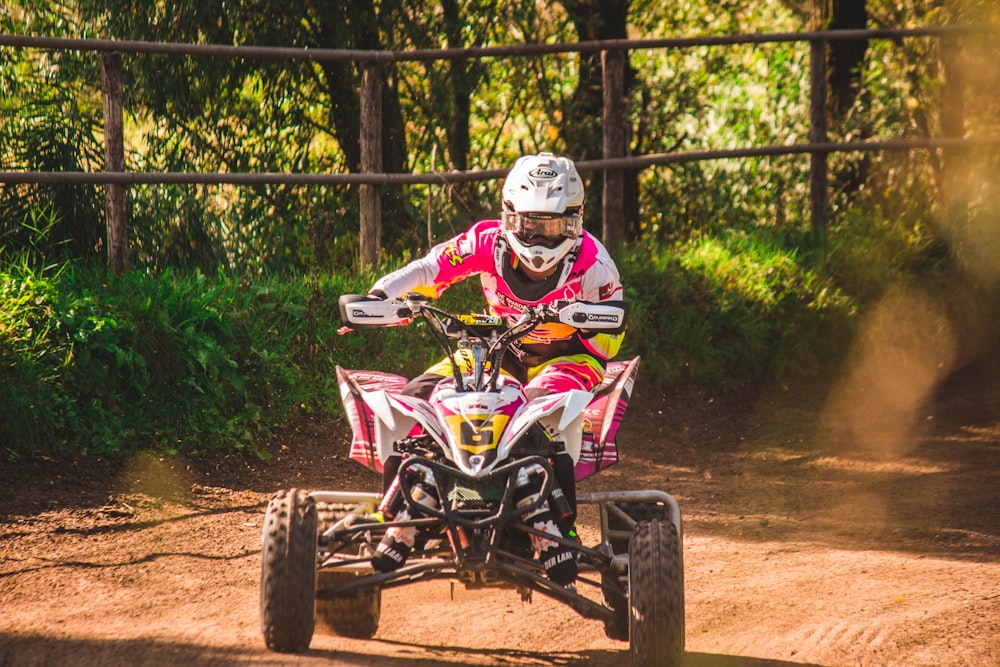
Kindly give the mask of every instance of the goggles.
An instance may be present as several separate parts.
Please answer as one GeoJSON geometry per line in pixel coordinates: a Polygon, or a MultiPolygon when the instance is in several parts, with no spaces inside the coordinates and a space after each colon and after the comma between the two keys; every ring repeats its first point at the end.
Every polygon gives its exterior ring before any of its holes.
{"type": "Polygon", "coordinates": [[[501,214],[501,231],[514,233],[521,242],[530,245],[549,245],[550,247],[562,242],[566,238],[575,239],[580,236],[582,229],[582,220],[580,215],[568,215],[553,213],[519,213],[506,211],[501,214]]]}

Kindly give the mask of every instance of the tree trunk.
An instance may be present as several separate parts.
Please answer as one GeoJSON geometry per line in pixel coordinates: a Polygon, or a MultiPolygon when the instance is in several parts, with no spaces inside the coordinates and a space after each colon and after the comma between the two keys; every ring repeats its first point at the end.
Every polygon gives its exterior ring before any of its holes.
{"type": "MultiPolygon", "coordinates": [[[[861,70],[864,64],[868,44],[868,40],[831,41],[828,56],[828,73],[830,108],[835,122],[840,123],[844,121],[858,94],[861,83],[861,70]]],[[[867,27],[867,13],[866,0],[835,0],[832,5],[832,14],[829,21],[829,29],[834,30],[863,29],[867,27]]]]}
{"type": "MultiPolygon", "coordinates": [[[[457,59],[448,62],[448,73],[450,93],[450,121],[445,129],[447,137],[448,156],[453,170],[466,171],[469,165],[470,137],[469,127],[471,114],[472,98],[477,82],[473,69],[475,64],[465,60],[457,59]]],[[[466,46],[463,34],[466,23],[456,0],[441,0],[448,48],[461,48],[466,46]]],[[[458,209],[470,209],[470,202],[475,200],[476,183],[469,182],[453,184],[449,189],[452,204],[458,209]]]]}
{"type": "MultiPolygon", "coordinates": [[[[961,138],[965,136],[965,83],[962,74],[961,51],[960,44],[957,37],[946,37],[940,43],[942,81],[941,132],[944,137],[961,138]]],[[[965,197],[962,191],[966,179],[962,170],[968,149],[954,148],[942,151],[940,180],[942,208],[950,223],[964,232],[968,224],[969,215],[965,197]]]]}
{"type": "MultiPolygon", "coordinates": [[[[353,172],[363,171],[361,139],[363,116],[360,99],[363,64],[325,61],[321,65],[330,102],[329,118],[333,133],[346,157],[348,169],[353,172]]],[[[383,48],[379,38],[379,22],[381,18],[371,0],[351,0],[344,8],[333,3],[326,7],[328,13],[322,14],[322,42],[334,48],[357,48],[361,50],[376,51],[383,48]],[[345,43],[345,30],[348,34],[349,43],[345,43]]],[[[390,64],[380,67],[381,109],[381,122],[377,131],[381,136],[381,156],[378,171],[401,172],[405,170],[406,162],[405,130],[397,91],[394,67],[390,64]]],[[[400,238],[400,232],[418,234],[409,213],[402,202],[401,189],[386,187],[379,189],[381,193],[380,211],[388,220],[388,224],[380,224],[380,236],[400,238]]]]}
{"type": "MultiPolygon", "coordinates": [[[[579,83],[571,102],[571,107],[565,111],[561,133],[565,138],[569,156],[578,160],[598,159],[603,151],[603,119],[604,100],[600,54],[580,54],[579,83]]],[[[627,20],[631,0],[566,0],[563,4],[576,29],[579,41],[619,39],[627,39],[627,20]]],[[[622,191],[626,196],[621,206],[624,229],[631,229],[637,225],[639,206],[638,170],[622,170],[622,191]]],[[[597,212],[603,210],[603,192],[592,183],[588,191],[587,219],[589,228],[603,227],[603,222],[598,223],[597,212]]],[[[634,86],[635,72],[629,65],[626,57],[624,64],[623,99],[628,100],[634,86]]],[[[623,121],[624,141],[627,155],[632,133],[626,108],[623,121]]]]}
{"type": "MultiPolygon", "coordinates": [[[[810,130],[809,135],[810,143],[824,143],[828,142],[826,105],[827,95],[826,86],[827,80],[825,75],[826,63],[825,57],[826,43],[823,39],[811,42],[810,75],[810,130]]],[[[828,219],[828,154],[824,152],[813,152],[810,156],[810,192],[811,218],[813,229],[826,229],[828,219]]]]}
{"type": "MultiPolygon", "coordinates": [[[[602,52],[603,86],[603,157],[607,159],[624,157],[627,151],[625,127],[629,118],[625,112],[624,81],[625,64],[627,56],[624,50],[614,50],[602,52]]],[[[603,218],[602,239],[609,251],[614,253],[618,250],[622,240],[624,227],[624,179],[622,170],[604,170],[603,175],[603,218]]]]}
{"type": "MultiPolygon", "coordinates": [[[[382,123],[381,67],[376,63],[365,63],[363,70],[361,92],[361,173],[377,173],[382,171],[382,139],[380,130],[382,123]]],[[[380,252],[381,212],[381,189],[378,185],[362,184],[360,188],[360,260],[362,265],[373,265],[377,260],[380,252]]]]}

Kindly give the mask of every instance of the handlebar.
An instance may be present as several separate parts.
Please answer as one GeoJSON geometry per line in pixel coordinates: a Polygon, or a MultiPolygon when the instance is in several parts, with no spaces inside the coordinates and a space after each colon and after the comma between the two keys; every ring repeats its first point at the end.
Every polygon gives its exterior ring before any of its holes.
{"type": "Polygon", "coordinates": [[[527,306],[514,323],[508,323],[503,316],[492,314],[454,314],[431,305],[423,295],[412,293],[401,299],[382,299],[374,296],[344,295],[339,298],[340,315],[346,326],[338,332],[345,333],[352,330],[407,325],[418,317],[427,321],[451,363],[456,384],[461,392],[468,389],[481,390],[488,386],[492,392],[496,390],[503,358],[509,346],[543,324],[558,322],[579,329],[618,332],[624,330],[626,311],[622,302],[599,303],[575,302],[527,306]],[[456,349],[471,348],[474,367],[471,382],[467,383],[457,361],[449,339],[457,341],[456,349]]]}
{"type": "Polygon", "coordinates": [[[352,329],[366,329],[382,327],[407,325],[417,317],[428,314],[434,315],[443,326],[445,334],[454,339],[466,334],[478,337],[524,326],[530,323],[535,326],[557,322],[580,329],[619,332],[625,327],[626,311],[622,302],[592,303],[579,301],[527,306],[519,318],[510,326],[498,315],[477,313],[467,314],[454,314],[432,306],[423,295],[412,293],[401,299],[383,299],[359,295],[341,295],[339,302],[340,313],[343,322],[352,329]]]}

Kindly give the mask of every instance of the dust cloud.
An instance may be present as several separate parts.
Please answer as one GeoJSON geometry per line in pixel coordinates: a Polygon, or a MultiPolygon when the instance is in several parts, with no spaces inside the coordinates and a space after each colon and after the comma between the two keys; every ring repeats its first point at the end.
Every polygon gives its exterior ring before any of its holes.
{"type": "Polygon", "coordinates": [[[128,462],[122,476],[122,491],[127,494],[141,494],[157,500],[166,501],[182,500],[191,490],[191,481],[187,472],[178,468],[179,464],[168,457],[147,452],[138,454],[128,462]]]}
{"type": "Polygon", "coordinates": [[[959,336],[952,325],[947,308],[936,296],[915,288],[896,288],[888,293],[869,313],[862,325],[842,380],[831,390],[820,425],[838,435],[838,441],[846,450],[863,452],[875,458],[894,458],[905,454],[912,448],[916,429],[926,417],[923,410],[936,387],[953,369],[959,357],[959,336]]]}

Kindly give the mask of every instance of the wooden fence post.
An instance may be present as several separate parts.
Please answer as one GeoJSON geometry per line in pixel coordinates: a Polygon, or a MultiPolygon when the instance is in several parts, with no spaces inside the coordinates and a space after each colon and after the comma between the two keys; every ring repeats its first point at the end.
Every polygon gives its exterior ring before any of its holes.
{"type": "MultiPolygon", "coordinates": [[[[363,67],[362,75],[360,108],[361,114],[360,142],[361,154],[361,173],[373,174],[382,172],[382,105],[381,66],[376,62],[366,62],[363,67]]],[[[360,260],[362,265],[372,265],[377,261],[380,250],[381,212],[381,187],[374,184],[361,184],[360,189],[360,260]]]]}
{"type": "MultiPolygon", "coordinates": [[[[945,36],[940,42],[940,61],[943,75],[940,118],[941,130],[943,137],[961,139],[965,134],[965,83],[963,74],[961,45],[957,38],[945,36]]],[[[942,150],[940,163],[941,203],[948,223],[964,234],[969,221],[969,210],[962,192],[963,185],[967,183],[967,174],[963,172],[963,165],[967,165],[967,151],[960,147],[942,150]]]]}
{"type": "MultiPolygon", "coordinates": [[[[603,156],[605,159],[626,157],[626,134],[624,125],[628,120],[625,111],[624,89],[625,51],[620,49],[602,51],[603,89],[603,156]]],[[[604,244],[612,254],[619,249],[622,241],[622,231],[624,227],[624,175],[621,169],[603,170],[603,224],[602,235],[604,244]]]]}
{"type": "MultiPolygon", "coordinates": [[[[815,144],[828,142],[827,125],[827,84],[826,61],[826,40],[815,39],[810,42],[811,49],[810,76],[810,119],[809,142],[815,144]]],[[[828,223],[828,151],[814,150],[810,152],[810,199],[812,228],[824,230],[828,223]]]]}
{"type": "MultiPolygon", "coordinates": [[[[107,172],[124,172],[123,112],[122,107],[123,79],[122,59],[121,53],[101,53],[101,74],[103,101],[106,167],[107,172]]],[[[128,244],[126,198],[126,185],[117,183],[107,183],[106,188],[106,214],[108,267],[114,272],[122,273],[128,269],[128,244]]]]}

